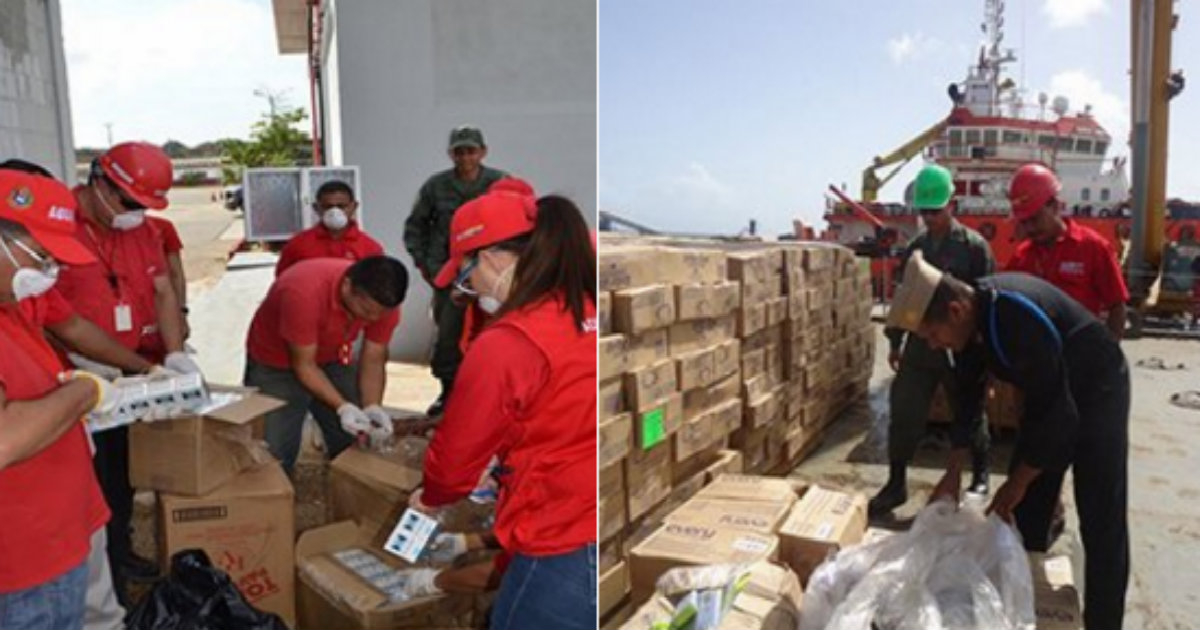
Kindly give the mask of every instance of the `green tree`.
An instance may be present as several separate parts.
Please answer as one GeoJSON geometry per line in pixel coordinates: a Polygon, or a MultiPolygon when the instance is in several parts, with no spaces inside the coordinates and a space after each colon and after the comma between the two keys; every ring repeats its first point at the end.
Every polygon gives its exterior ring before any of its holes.
{"type": "Polygon", "coordinates": [[[163,151],[172,159],[177,159],[189,157],[189,148],[183,143],[177,140],[169,139],[162,146],[163,151]]]}
{"type": "Polygon", "coordinates": [[[223,175],[226,184],[240,182],[243,168],[275,166],[289,166],[312,163],[311,136],[298,125],[309,117],[303,108],[278,107],[274,113],[267,113],[252,127],[250,140],[228,139],[222,141],[223,175]]]}

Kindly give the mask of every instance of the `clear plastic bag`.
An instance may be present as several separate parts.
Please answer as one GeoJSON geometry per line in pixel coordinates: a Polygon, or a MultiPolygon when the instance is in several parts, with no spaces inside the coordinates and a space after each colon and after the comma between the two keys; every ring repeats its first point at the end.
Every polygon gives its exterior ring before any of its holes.
{"type": "Polygon", "coordinates": [[[1035,627],[1031,573],[1023,546],[1016,530],[995,516],[985,517],[976,505],[958,509],[942,500],[920,512],[909,531],[871,543],[845,549],[819,566],[810,578],[805,595],[801,630],[860,630],[871,628],[882,630],[933,629],[962,630],[1007,628],[1031,630],[1035,627]]]}

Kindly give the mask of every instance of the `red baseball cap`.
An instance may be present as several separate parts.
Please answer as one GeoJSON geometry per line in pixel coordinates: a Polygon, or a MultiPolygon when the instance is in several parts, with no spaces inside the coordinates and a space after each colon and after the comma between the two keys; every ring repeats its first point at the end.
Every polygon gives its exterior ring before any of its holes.
{"type": "Polygon", "coordinates": [[[537,209],[532,187],[520,180],[513,178],[505,178],[515,180],[502,185],[498,181],[483,195],[460,206],[453,216],[450,234],[450,258],[443,266],[435,278],[434,283],[438,288],[446,288],[452,283],[459,272],[465,257],[475,251],[532,231],[536,223],[537,209]]]}
{"type": "Polygon", "coordinates": [[[0,170],[0,218],[20,224],[28,230],[34,240],[40,245],[57,261],[71,265],[85,265],[95,263],[97,258],[76,239],[76,201],[70,190],[58,180],[10,170],[0,170]]]}

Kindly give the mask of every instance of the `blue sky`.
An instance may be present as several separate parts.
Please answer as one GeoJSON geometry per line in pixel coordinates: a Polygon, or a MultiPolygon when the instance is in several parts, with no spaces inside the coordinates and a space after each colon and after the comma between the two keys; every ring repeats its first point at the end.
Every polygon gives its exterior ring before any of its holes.
{"type": "Polygon", "coordinates": [[[288,104],[308,109],[309,97],[305,55],[280,56],[277,51],[270,0],[61,0],[61,5],[75,146],[106,146],[106,123],[111,123],[114,141],[138,139],[161,143],[174,138],[190,145],[222,137],[244,137],[268,104],[252,93],[259,88],[282,93],[288,104]]]}
{"type": "MultiPolygon", "coordinates": [[[[889,152],[948,113],[947,84],[962,79],[978,53],[984,0],[928,0],[832,2],[781,0],[655,0],[600,0],[599,207],[668,230],[735,233],[753,216],[767,234],[789,230],[794,217],[819,224],[827,185],[845,183],[857,193],[863,169],[873,156],[889,152]]],[[[1039,91],[1069,97],[1073,111],[1091,103],[1095,115],[1122,145],[1129,129],[1128,66],[1128,0],[1007,0],[1005,45],[1017,48],[1018,60],[1008,72],[1028,90],[1027,102],[1035,102],[1039,91]]],[[[1200,83],[1173,101],[1168,195],[1200,200],[1200,115],[1200,83]]],[[[1181,2],[1172,63],[1200,77],[1200,10],[1181,2]]],[[[918,165],[913,164],[882,191],[883,199],[899,199],[918,165]]]]}

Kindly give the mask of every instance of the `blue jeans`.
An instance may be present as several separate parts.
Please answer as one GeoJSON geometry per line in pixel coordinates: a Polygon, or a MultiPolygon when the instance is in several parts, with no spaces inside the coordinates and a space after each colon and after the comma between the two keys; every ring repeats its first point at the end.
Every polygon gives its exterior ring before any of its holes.
{"type": "MultiPolygon", "coordinates": [[[[261,393],[284,401],[285,405],[267,414],[265,421],[265,437],[271,452],[282,464],[287,474],[291,475],[300,450],[303,424],[307,413],[312,414],[323,434],[328,455],[331,459],[353,443],[354,438],[342,429],[336,411],[317,400],[300,382],[292,370],[269,367],[247,359],[244,378],[245,385],[259,388],[261,393]]],[[[358,405],[359,397],[356,365],[346,366],[336,362],[319,366],[334,386],[345,399],[358,405]]]]}
{"type": "Polygon", "coordinates": [[[37,630],[54,629],[69,630],[83,628],[88,571],[87,563],[85,562],[75,568],[46,583],[19,591],[0,593],[0,628],[7,630],[37,630]]]}
{"type": "Polygon", "coordinates": [[[597,623],[597,544],[589,544],[572,552],[558,555],[536,557],[516,554],[503,577],[491,616],[490,630],[538,630],[552,628],[557,630],[596,629],[597,623]]]}

